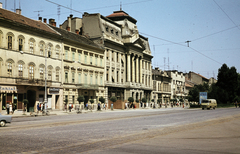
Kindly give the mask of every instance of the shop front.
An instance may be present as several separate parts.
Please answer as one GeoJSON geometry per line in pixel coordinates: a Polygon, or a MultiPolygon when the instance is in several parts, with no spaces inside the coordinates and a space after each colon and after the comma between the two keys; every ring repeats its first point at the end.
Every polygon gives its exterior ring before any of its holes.
{"type": "Polygon", "coordinates": [[[18,91],[16,86],[12,86],[0,85],[0,111],[5,110],[6,110],[6,107],[8,103],[10,106],[10,110],[12,109],[13,105],[16,106],[17,104],[17,95],[18,95],[17,93],[18,91]]]}

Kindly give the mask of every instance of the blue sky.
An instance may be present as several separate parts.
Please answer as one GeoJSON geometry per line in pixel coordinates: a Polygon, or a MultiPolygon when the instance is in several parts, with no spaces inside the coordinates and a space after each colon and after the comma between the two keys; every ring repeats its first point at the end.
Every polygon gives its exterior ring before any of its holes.
{"type": "MultiPolygon", "coordinates": [[[[234,66],[240,72],[240,13],[240,0],[89,0],[85,1],[75,0],[50,0],[53,2],[78,11],[78,12],[72,11],[60,6],[60,16],[58,16],[58,6],[45,0],[20,0],[20,4],[22,11],[22,15],[37,20],[39,11],[41,17],[49,19],[54,18],[59,26],[71,13],[75,17],[83,17],[80,12],[99,13],[106,16],[120,9],[120,1],[122,4],[122,9],[138,21],[137,24],[139,32],[144,36],[148,37],[153,57],[152,63],[153,67],[158,67],[163,70],[172,69],[184,72],[194,71],[208,78],[213,77],[217,78],[218,70],[224,62],[230,67],[234,66]],[[191,41],[188,48],[186,40],[191,41]]],[[[3,8],[5,8],[5,2],[7,1],[7,10],[14,10],[14,0],[5,0],[0,0],[3,4],[3,8]]],[[[16,8],[19,8],[19,0],[15,0],[16,4],[16,8]]]]}

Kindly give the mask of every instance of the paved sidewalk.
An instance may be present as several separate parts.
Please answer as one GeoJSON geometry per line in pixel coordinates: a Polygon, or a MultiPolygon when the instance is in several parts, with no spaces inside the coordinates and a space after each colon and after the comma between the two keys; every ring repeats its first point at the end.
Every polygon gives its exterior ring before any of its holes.
{"type": "MultiPolygon", "coordinates": [[[[82,113],[79,114],[92,113],[106,112],[123,111],[129,111],[133,110],[131,111],[138,110],[157,110],[154,108],[137,108],[135,109],[124,109],[126,110],[118,109],[114,109],[113,111],[110,109],[98,111],[96,110],[82,110],[82,113]]],[[[31,116],[30,113],[31,112],[25,112],[25,114],[23,114],[23,111],[15,111],[14,114],[10,114],[12,113],[8,114],[14,118],[23,117],[32,117],[36,115],[37,116],[45,116],[41,114],[43,113],[42,112],[38,113],[38,115],[35,113],[34,112],[31,116]]],[[[55,109],[57,110],[49,110],[50,114],[50,116],[53,115],[66,115],[77,114],[76,110],[74,110],[70,112],[69,113],[69,109],[66,113],[66,110],[62,111],[64,110],[59,110],[55,109]]],[[[184,108],[182,107],[172,107],[174,108],[168,107],[167,109],[174,109],[179,108],[177,109],[182,109],[184,108]]],[[[2,115],[7,115],[6,110],[4,110],[2,111],[1,112],[2,115]]],[[[165,107],[160,108],[162,109],[166,109],[165,107]]],[[[183,109],[186,109],[190,107],[186,107],[183,109]]],[[[157,109],[159,109],[158,107],[157,109]]]]}

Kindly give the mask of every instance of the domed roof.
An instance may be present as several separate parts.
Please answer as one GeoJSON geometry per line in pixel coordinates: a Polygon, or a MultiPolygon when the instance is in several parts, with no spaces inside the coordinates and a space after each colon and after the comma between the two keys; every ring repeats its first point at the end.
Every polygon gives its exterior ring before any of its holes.
{"type": "Polygon", "coordinates": [[[126,18],[130,21],[134,23],[135,25],[137,21],[137,20],[128,15],[127,13],[121,10],[119,11],[114,11],[113,14],[106,16],[108,18],[114,21],[120,21],[125,19],[126,18]]]}

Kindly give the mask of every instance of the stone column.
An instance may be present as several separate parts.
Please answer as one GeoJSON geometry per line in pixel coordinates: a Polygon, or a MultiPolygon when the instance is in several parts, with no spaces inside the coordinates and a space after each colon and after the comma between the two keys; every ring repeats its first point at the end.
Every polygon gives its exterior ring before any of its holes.
{"type": "Polygon", "coordinates": [[[135,63],[134,58],[135,58],[133,54],[132,61],[132,82],[135,82],[135,63]]]}
{"type": "Polygon", "coordinates": [[[139,83],[139,57],[137,57],[136,60],[136,82],[139,83]]]}
{"type": "MultiPolygon", "coordinates": [[[[140,59],[140,72],[139,76],[140,80],[139,83],[142,83],[142,59],[140,59]]],[[[141,58],[141,57],[140,56],[140,58],[141,58]]]]}
{"type": "Polygon", "coordinates": [[[127,82],[130,82],[131,80],[131,78],[130,71],[131,73],[130,69],[131,71],[131,67],[130,63],[131,65],[130,60],[130,54],[127,54],[127,82]]]}

